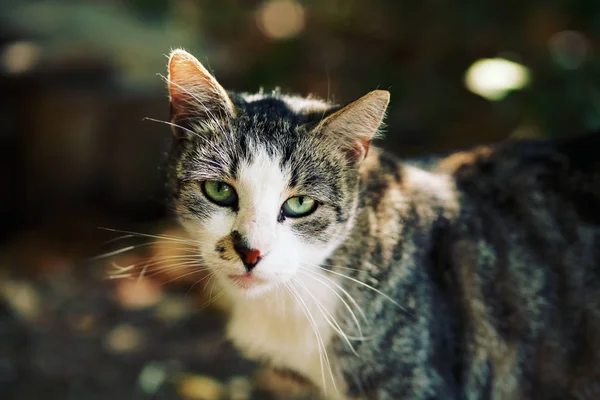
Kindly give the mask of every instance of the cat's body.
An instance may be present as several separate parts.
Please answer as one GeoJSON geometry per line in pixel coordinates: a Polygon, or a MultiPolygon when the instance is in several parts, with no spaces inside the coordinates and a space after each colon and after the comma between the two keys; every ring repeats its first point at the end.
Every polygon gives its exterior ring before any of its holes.
{"type": "Polygon", "coordinates": [[[237,95],[225,92],[203,67],[187,53],[175,51],[170,62],[172,119],[177,137],[171,157],[171,179],[174,207],[183,225],[198,242],[203,263],[210,267],[233,304],[227,335],[248,357],[299,373],[334,399],[600,399],[600,170],[593,146],[600,146],[598,137],[569,143],[515,142],[471,150],[419,163],[404,163],[368,145],[381,123],[388,99],[387,92],[376,91],[341,109],[321,102],[274,95],[237,95]]]}
{"type": "MultiPolygon", "coordinates": [[[[349,275],[366,282],[373,276],[378,288],[398,301],[413,317],[399,311],[368,290],[354,296],[363,300],[378,340],[356,344],[356,350],[366,359],[377,363],[362,363],[336,339],[337,355],[345,354],[337,362],[343,366],[349,396],[394,399],[594,399],[600,397],[600,167],[595,152],[600,146],[600,135],[563,143],[537,141],[508,143],[455,154],[432,164],[429,173],[404,167],[396,182],[389,172],[382,175],[379,168],[365,176],[365,207],[357,218],[358,229],[337,263],[366,271],[369,265],[376,267],[368,273],[356,272],[349,275]],[[395,192],[403,201],[383,202],[395,192]],[[383,176],[387,184],[372,183],[383,176]],[[402,210],[386,215],[403,203],[402,210]],[[388,233],[396,225],[398,233],[388,233]]],[[[350,285],[348,290],[355,291],[361,288],[350,285]]]]}

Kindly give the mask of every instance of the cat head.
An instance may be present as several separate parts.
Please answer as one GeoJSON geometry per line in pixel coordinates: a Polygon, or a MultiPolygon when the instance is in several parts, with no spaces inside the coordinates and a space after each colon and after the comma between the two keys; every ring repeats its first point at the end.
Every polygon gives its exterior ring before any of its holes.
{"type": "Polygon", "coordinates": [[[344,107],[338,107],[316,99],[287,96],[279,93],[238,94],[226,91],[206,69],[190,54],[182,50],[174,50],[170,56],[168,81],[171,107],[171,121],[175,137],[170,159],[170,182],[173,205],[180,222],[198,244],[203,264],[210,269],[230,294],[249,297],[259,296],[323,263],[346,236],[353,222],[358,196],[358,168],[367,155],[370,143],[380,128],[389,99],[389,92],[380,90],[374,91],[344,107]]]}

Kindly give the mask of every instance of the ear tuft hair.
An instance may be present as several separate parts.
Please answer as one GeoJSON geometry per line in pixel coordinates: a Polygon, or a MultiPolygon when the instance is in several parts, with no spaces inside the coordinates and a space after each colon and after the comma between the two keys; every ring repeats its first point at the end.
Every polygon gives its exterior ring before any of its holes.
{"type": "Polygon", "coordinates": [[[192,117],[218,119],[225,119],[235,115],[235,110],[232,102],[226,91],[199,61],[189,53],[181,49],[175,49],[170,53],[168,67],[168,83],[171,106],[171,122],[188,119],[192,117]]]}

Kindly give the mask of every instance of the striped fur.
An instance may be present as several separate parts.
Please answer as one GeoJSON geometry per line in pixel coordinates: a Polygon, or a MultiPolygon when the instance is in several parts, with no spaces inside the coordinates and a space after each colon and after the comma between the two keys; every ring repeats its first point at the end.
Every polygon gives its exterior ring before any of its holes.
{"type": "Polygon", "coordinates": [[[368,145],[379,129],[388,97],[382,93],[370,94],[342,109],[319,100],[286,96],[279,93],[239,94],[224,91],[211,76],[193,80],[186,101],[178,100],[189,74],[209,74],[204,69],[186,70],[175,80],[171,70],[172,116],[176,137],[170,160],[170,180],[174,209],[181,222],[199,242],[204,263],[213,269],[234,305],[227,335],[248,356],[301,375],[332,399],[600,399],[600,161],[600,135],[561,142],[516,141],[459,152],[445,156],[403,161],[368,145]],[[270,283],[255,291],[242,290],[230,284],[222,271],[242,270],[240,261],[233,249],[232,232],[242,232],[254,246],[269,250],[255,272],[270,283]],[[202,180],[225,180],[238,190],[239,208],[223,209],[207,200],[198,186],[202,180]],[[313,214],[293,220],[280,218],[280,206],[287,197],[299,194],[310,195],[321,204],[313,214]],[[320,358],[315,326],[329,361],[329,366],[320,358]],[[356,327],[360,307],[366,318],[356,327]]]}

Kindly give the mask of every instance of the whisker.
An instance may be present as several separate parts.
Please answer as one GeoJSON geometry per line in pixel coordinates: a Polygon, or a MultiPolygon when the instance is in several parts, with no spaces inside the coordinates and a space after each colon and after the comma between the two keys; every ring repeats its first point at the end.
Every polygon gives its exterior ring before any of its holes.
{"type": "Polygon", "coordinates": [[[363,319],[367,322],[369,321],[364,312],[355,299],[351,296],[347,290],[346,290],[337,282],[323,274],[321,274],[304,267],[298,267],[303,271],[308,274],[315,279],[320,278],[324,279],[332,284],[342,292],[357,309],[363,319]]]}
{"type": "Polygon", "coordinates": [[[214,298],[210,299],[203,305],[198,308],[200,311],[205,309],[209,306],[214,303],[224,294],[224,290],[221,290],[214,298]]]}
{"type": "Polygon", "coordinates": [[[114,262],[111,263],[111,264],[114,269],[118,272],[126,272],[132,270],[134,267],[135,269],[135,264],[133,264],[126,266],[121,266],[114,262]]]}
{"type": "Polygon", "coordinates": [[[193,260],[200,260],[200,253],[197,251],[192,251],[187,254],[160,255],[160,254],[147,257],[141,260],[138,264],[145,263],[160,262],[164,261],[164,262],[172,260],[186,259],[193,260]]]}
{"type": "Polygon", "coordinates": [[[182,269],[189,270],[189,268],[194,267],[200,268],[203,270],[208,270],[209,268],[196,261],[190,260],[192,261],[188,261],[180,262],[174,264],[162,265],[160,267],[154,268],[150,270],[151,274],[148,276],[154,276],[178,269],[182,269]]]}
{"type": "Polygon", "coordinates": [[[109,252],[101,254],[102,255],[95,256],[89,259],[91,261],[97,261],[101,259],[107,258],[127,252],[135,249],[137,247],[135,246],[128,246],[123,248],[109,252]]]}
{"type": "Polygon", "coordinates": [[[152,118],[150,117],[145,117],[144,116],[143,121],[148,121],[160,123],[184,130],[186,132],[192,135],[199,135],[195,132],[180,125],[170,122],[152,118]]]}
{"type": "MultiPolygon", "coordinates": [[[[290,285],[290,289],[295,296],[301,303],[304,307],[308,314],[309,320],[314,327],[314,330],[316,334],[319,346],[321,346],[323,350],[323,357],[328,368],[328,371],[331,378],[332,383],[336,392],[338,392],[337,386],[333,374],[331,363],[321,334],[319,330],[318,325],[316,321],[312,315],[308,306],[302,297],[294,287],[290,285]]],[[[324,390],[326,393],[326,385],[324,376],[323,376],[324,390]]]]}
{"type": "Polygon", "coordinates": [[[347,267],[340,266],[333,264],[329,264],[324,262],[319,265],[324,266],[326,266],[332,268],[348,270],[353,271],[361,272],[365,271],[363,269],[347,267]]]}
{"type": "Polygon", "coordinates": [[[314,301],[318,309],[325,320],[330,326],[346,343],[349,347],[352,352],[358,357],[358,354],[352,345],[348,337],[334,317],[310,291],[301,281],[293,277],[292,280],[294,280],[301,288],[305,290],[314,301]]]}
{"type": "MultiPolygon", "coordinates": [[[[371,338],[363,336],[362,328],[360,323],[354,312],[341,295],[325,282],[319,279],[317,274],[310,271],[304,270],[302,267],[299,271],[309,277],[316,280],[326,287],[336,295],[349,312],[358,331],[358,336],[354,337],[353,335],[353,340],[368,340],[371,338]],[[314,274],[314,276],[307,273],[308,272],[314,274]]],[[[331,282],[339,288],[350,300],[357,309],[365,321],[368,322],[368,321],[361,307],[357,303],[352,296],[339,285],[337,283],[326,277],[323,277],[331,282]]]]}
{"type": "Polygon", "coordinates": [[[169,260],[165,262],[155,263],[148,266],[152,267],[149,271],[153,273],[147,276],[153,276],[174,269],[180,268],[182,267],[197,266],[201,267],[203,265],[197,260],[185,260],[178,260],[180,261],[175,260],[176,264],[171,263],[174,260],[169,260]]]}
{"type": "MultiPolygon", "coordinates": [[[[214,285],[210,287],[212,288],[211,289],[209,293],[209,299],[212,298],[212,294],[214,289],[214,285]]],[[[212,278],[208,280],[205,286],[205,289],[207,285],[209,285],[212,279],[212,278]]],[[[216,281],[216,275],[214,274],[212,274],[213,278],[215,278],[214,280],[216,281]]]]}
{"type": "Polygon", "coordinates": [[[112,243],[122,240],[135,237],[135,235],[123,235],[116,238],[113,238],[101,244],[101,246],[105,246],[112,243]]]}
{"type": "Polygon", "coordinates": [[[215,123],[216,123],[223,134],[226,135],[226,133],[216,117],[204,103],[200,98],[186,88],[170,80],[166,77],[161,74],[158,75],[169,84],[177,87],[189,95],[192,99],[196,101],[196,104],[189,102],[191,106],[200,106],[204,108],[204,110],[215,123]]]}
{"type": "MultiPolygon", "coordinates": [[[[182,261],[198,263],[198,257],[190,255],[186,255],[184,256],[169,256],[164,258],[162,257],[151,257],[148,259],[143,260],[137,263],[134,263],[127,266],[122,266],[114,262],[111,263],[112,267],[118,272],[124,272],[132,270],[137,267],[148,266],[153,267],[162,264],[169,263],[173,261],[182,261]]],[[[162,267],[158,268],[155,269],[159,271],[162,267]]]]}
{"type": "Polygon", "coordinates": [[[118,279],[130,278],[133,279],[133,276],[130,274],[115,274],[113,275],[107,275],[105,279],[113,280],[118,279]]]}
{"type": "MultiPolygon", "coordinates": [[[[326,68],[327,84],[327,92],[326,103],[329,104],[330,100],[330,96],[331,84],[330,79],[329,68],[326,68]]],[[[327,108],[324,108],[318,125],[320,125],[324,118],[327,110],[327,108]]]]}
{"type": "Polygon", "coordinates": [[[128,234],[136,236],[152,238],[157,239],[163,239],[176,242],[190,244],[196,244],[197,242],[193,240],[186,239],[181,237],[170,236],[162,234],[155,235],[136,232],[111,228],[102,227],[98,227],[98,229],[114,232],[128,234]]]}
{"type": "Polygon", "coordinates": [[[169,280],[165,282],[162,282],[163,285],[174,281],[182,278],[186,276],[192,275],[209,269],[207,268],[203,268],[205,269],[196,269],[192,271],[181,275],[175,278],[169,280]]]}
{"type": "MultiPolygon", "coordinates": [[[[112,251],[108,252],[89,258],[90,262],[98,261],[102,259],[109,258],[116,255],[122,254],[128,252],[145,247],[151,246],[162,243],[171,243],[173,242],[159,241],[152,242],[146,243],[141,244],[128,246],[112,251]]],[[[187,252],[191,253],[198,252],[198,250],[195,246],[187,245],[190,247],[172,247],[168,249],[175,251],[187,252]]]]}
{"type": "MultiPolygon", "coordinates": [[[[189,294],[195,285],[200,283],[206,279],[208,278],[209,279],[206,283],[203,290],[207,288],[206,287],[215,275],[214,273],[210,272],[208,272],[210,273],[206,276],[196,281],[191,285],[186,294],[186,296],[189,295],[189,294]]],[[[209,270],[207,267],[205,270],[209,270]]],[[[209,300],[210,298],[212,296],[209,296],[209,300]]]]}
{"type": "Polygon", "coordinates": [[[185,268],[186,270],[192,267],[201,267],[208,270],[208,267],[202,267],[202,265],[196,261],[193,260],[189,261],[181,262],[174,264],[163,265],[156,268],[152,268],[148,271],[147,266],[145,271],[151,272],[146,276],[153,277],[162,274],[164,274],[170,271],[175,271],[179,269],[185,268]]]}
{"type": "Polygon", "coordinates": [[[325,268],[317,266],[317,268],[321,269],[330,273],[343,277],[371,290],[380,295],[389,301],[408,314],[413,315],[406,308],[401,305],[396,301],[381,291],[368,284],[356,279],[335,271],[329,270],[325,268]]]}
{"type": "Polygon", "coordinates": [[[312,318],[305,305],[303,306],[299,301],[298,296],[295,292],[294,288],[286,281],[284,284],[285,287],[290,293],[300,307],[306,317],[317,340],[317,347],[319,354],[319,358],[321,370],[322,379],[324,391],[326,391],[326,384],[324,363],[323,350],[321,344],[320,336],[314,320],[312,318]]]}

